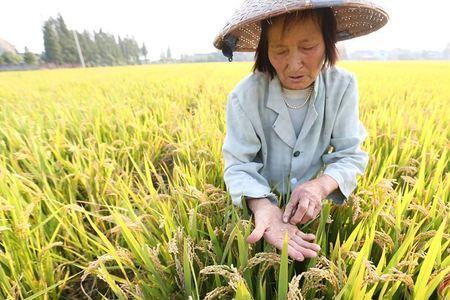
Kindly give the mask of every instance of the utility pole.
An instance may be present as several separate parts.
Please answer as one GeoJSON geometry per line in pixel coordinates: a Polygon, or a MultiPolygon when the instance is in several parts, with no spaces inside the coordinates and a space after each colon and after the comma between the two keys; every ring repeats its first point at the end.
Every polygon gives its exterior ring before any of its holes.
{"type": "Polygon", "coordinates": [[[74,37],[78,53],[80,61],[83,69],[84,67],[85,69],[85,64],[81,49],[79,43],[76,31],[75,30],[71,31],[73,32],[74,37]]]}

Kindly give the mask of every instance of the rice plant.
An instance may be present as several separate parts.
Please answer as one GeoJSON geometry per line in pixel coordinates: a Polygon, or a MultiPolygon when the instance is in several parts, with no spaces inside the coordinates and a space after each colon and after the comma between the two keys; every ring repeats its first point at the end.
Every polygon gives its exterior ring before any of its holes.
{"type": "Polygon", "coordinates": [[[318,257],[302,262],[294,262],[285,253],[262,241],[250,246],[244,241],[253,228],[253,220],[247,211],[233,207],[224,186],[221,147],[225,132],[225,106],[228,94],[240,80],[250,72],[251,63],[219,63],[10,72],[0,75],[0,298],[13,299],[304,299],[421,299],[450,297],[449,168],[450,116],[447,111],[450,100],[450,62],[343,62],[342,66],[356,74],[359,86],[361,119],[369,135],[363,146],[370,156],[369,166],[346,204],[338,206],[326,201],[319,218],[300,229],[315,234],[321,249],[318,257]]]}

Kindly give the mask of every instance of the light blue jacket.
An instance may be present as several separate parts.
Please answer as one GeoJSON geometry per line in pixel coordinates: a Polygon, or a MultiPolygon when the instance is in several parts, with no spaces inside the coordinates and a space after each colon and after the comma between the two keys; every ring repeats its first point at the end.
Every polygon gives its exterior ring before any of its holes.
{"type": "Polygon", "coordinates": [[[282,98],[280,81],[277,76],[270,80],[270,76],[258,71],[251,73],[241,80],[229,94],[226,111],[226,134],[222,148],[224,160],[224,180],[234,205],[242,207],[242,196],[255,197],[266,197],[278,204],[277,196],[275,190],[281,195],[289,193],[298,185],[314,178],[322,172],[330,176],[337,181],[339,188],[333,191],[327,198],[338,204],[342,204],[357,186],[357,174],[363,175],[368,163],[368,154],[359,147],[368,135],[359,118],[358,95],[357,82],[353,74],[337,66],[323,69],[315,80],[314,89],[303,125],[297,139],[288,110],[282,98]]]}

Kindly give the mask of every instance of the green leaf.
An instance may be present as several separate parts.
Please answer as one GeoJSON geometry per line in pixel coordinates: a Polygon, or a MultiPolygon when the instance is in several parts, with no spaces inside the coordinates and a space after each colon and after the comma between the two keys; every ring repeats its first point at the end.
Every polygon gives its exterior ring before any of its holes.
{"type": "Polygon", "coordinates": [[[435,235],[431,241],[429,249],[420,269],[414,288],[414,299],[426,299],[427,287],[428,280],[430,276],[433,269],[434,263],[436,261],[437,257],[440,253],[441,243],[442,238],[444,229],[448,219],[444,219],[435,235]]]}
{"type": "Polygon", "coordinates": [[[286,231],[284,239],[281,257],[281,261],[279,273],[278,288],[278,300],[283,300],[287,298],[288,286],[288,235],[286,231]]]}
{"type": "Polygon", "coordinates": [[[242,280],[240,280],[237,284],[236,296],[235,299],[238,300],[251,300],[253,299],[245,284],[246,283],[242,280]]]}

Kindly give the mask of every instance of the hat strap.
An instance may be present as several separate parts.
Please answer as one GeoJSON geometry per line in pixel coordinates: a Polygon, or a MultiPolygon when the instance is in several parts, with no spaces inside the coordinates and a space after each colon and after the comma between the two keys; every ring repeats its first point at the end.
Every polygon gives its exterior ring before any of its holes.
{"type": "Polygon", "coordinates": [[[228,34],[223,38],[222,47],[222,52],[224,56],[228,57],[229,62],[231,62],[233,59],[233,52],[239,39],[235,36],[230,34],[228,34]]]}

